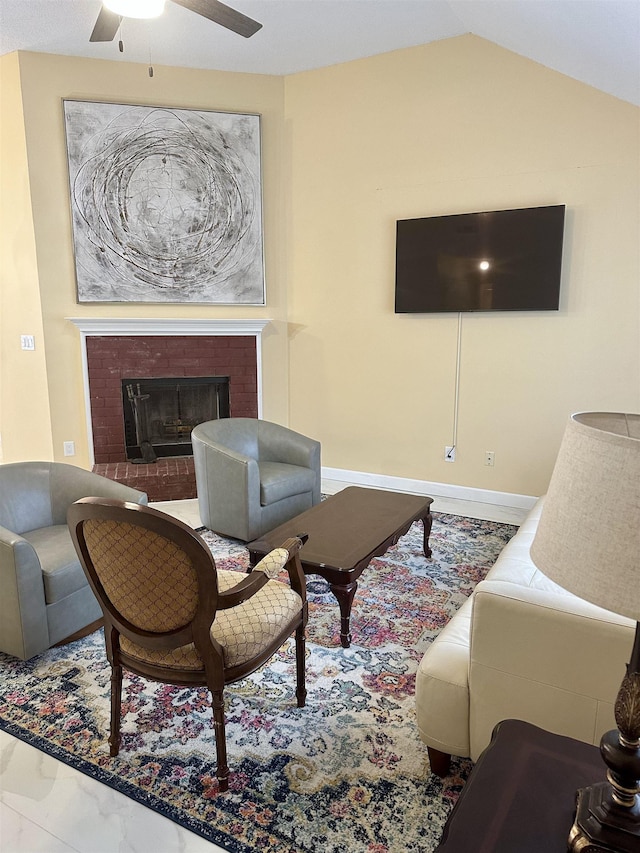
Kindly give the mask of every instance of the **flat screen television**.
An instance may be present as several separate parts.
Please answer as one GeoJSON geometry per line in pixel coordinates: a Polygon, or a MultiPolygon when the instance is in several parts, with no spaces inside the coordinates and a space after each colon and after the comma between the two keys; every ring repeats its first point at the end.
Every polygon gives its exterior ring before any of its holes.
{"type": "Polygon", "coordinates": [[[531,311],[558,310],[560,291],[565,205],[547,206],[410,219],[397,220],[396,248],[395,313],[475,312],[480,311],[531,311]]]}

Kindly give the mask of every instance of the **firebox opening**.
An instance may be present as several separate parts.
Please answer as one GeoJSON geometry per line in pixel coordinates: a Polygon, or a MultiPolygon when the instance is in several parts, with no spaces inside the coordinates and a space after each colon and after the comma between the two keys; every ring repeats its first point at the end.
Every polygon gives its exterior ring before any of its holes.
{"type": "Polygon", "coordinates": [[[122,387],[126,456],[133,462],[153,462],[158,457],[166,457],[192,455],[191,431],[198,423],[230,416],[229,376],[217,377],[135,378],[122,380],[122,387]]]}

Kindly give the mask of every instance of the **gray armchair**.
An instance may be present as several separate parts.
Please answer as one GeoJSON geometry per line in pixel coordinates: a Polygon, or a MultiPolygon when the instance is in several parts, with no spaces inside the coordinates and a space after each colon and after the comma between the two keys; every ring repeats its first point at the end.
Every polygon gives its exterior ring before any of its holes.
{"type": "Polygon", "coordinates": [[[196,483],[201,520],[205,526],[221,534],[249,542],[319,503],[321,479],[320,464],[321,447],[319,442],[272,422],[248,418],[224,418],[196,425],[191,435],[195,465],[196,483]]]}
{"type": "Polygon", "coordinates": [[[102,614],[77,557],[67,525],[67,509],[79,498],[91,496],[113,498],[147,504],[147,494],[69,464],[38,461],[0,465],[0,651],[26,660],[75,634],[100,619],[102,614]]]}

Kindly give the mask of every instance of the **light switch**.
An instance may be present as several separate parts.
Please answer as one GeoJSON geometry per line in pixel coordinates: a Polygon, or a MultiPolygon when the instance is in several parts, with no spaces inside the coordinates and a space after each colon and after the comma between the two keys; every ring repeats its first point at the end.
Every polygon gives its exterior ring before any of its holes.
{"type": "Polygon", "coordinates": [[[35,350],[35,337],[32,335],[21,335],[21,346],[22,350],[31,350],[31,351],[35,350]]]}

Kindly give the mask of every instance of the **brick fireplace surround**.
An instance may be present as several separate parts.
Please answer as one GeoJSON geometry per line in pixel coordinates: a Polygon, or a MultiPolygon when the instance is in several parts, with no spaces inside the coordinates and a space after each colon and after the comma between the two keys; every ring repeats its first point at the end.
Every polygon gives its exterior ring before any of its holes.
{"type": "Polygon", "coordinates": [[[249,334],[242,334],[244,323],[239,323],[236,331],[225,326],[223,333],[205,334],[200,324],[195,332],[183,323],[175,327],[180,331],[187,330],[187,334],[161,334],[162,326],[153,325],[153,334],[143,334],[147,327],[144,320],[132,329],[125,325],[123,334],[117,334],[118,324],[73,320],[83,331],[85,382],[89,404],[88,425],[93,441],[94,460],[93,471],[146,492],[151,501],[176,500],[196,497],[193,456],[165,457],[152,464],[134,464],[126,460],[121,379],[131,378],[229,376],[230,414],[236,417],[258,417],[260,406],[260,366],[259,333],[267,321],[260,321],[257,335],[251,326],[249,334]],[[99,334],[107,328],[108,334],[99,334]]]}

